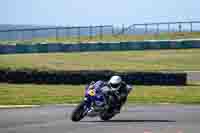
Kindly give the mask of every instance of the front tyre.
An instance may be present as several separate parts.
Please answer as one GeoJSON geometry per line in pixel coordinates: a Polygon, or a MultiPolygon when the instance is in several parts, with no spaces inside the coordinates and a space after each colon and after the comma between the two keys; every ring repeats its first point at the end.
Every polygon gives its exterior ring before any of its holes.
{"type": "Polygon", "coordinates": [[[85,114],[84,115],[85,109],[84,108],[85,106],[85,102],[84,101],[82,102],[76,107],[72,113],[71,118],[72,121],[77,122],[84,118],[85,114]]]}

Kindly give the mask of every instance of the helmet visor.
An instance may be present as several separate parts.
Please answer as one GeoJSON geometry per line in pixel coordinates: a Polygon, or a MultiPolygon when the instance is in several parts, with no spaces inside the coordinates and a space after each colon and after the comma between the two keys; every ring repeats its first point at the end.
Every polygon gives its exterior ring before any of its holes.
{"type": "Polygon", "coordinates": [[[111,82],[110,86],[115,89],[118,89],[120,86],[120,84],[112,84],[111,82]]]}

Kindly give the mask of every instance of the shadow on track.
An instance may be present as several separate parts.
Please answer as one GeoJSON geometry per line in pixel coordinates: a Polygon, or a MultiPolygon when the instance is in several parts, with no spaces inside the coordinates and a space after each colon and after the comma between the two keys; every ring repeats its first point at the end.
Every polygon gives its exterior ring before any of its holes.
{"type": "Polygon", "coordinates": [[[106,123],[110,122],[111,123],[170,123],[168,122],[172,123],[170,122],[175,122],[177,121],[169,120],[110,120],[106,121],[80,121],[83,122],[88,122],[97,123],[101,122],[106,123]]]}

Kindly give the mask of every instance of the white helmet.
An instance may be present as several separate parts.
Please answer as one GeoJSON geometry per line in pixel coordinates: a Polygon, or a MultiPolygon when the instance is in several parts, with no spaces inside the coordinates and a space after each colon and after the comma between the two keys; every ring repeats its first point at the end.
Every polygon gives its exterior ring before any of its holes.
{"type": "Polygon", "coordinates": [[[108,83],[112,90],[118,90],[121,86],[122,78],[119,76],[112,76],[108,82],[108,83]]]}

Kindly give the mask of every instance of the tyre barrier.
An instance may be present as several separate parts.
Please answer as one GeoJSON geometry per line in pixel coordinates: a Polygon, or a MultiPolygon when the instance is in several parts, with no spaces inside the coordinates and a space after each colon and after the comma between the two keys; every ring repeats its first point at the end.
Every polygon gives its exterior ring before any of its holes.
{"type": "Polygon", "coordinates": [[[86,84],[92,81],[103,80],[107,81],[110,77],[114,75],[118,75],[122,76],[123,80],[128,83],[130,84],[141,85],[186,85],[187,83],[187,74],[185,73],[174,73],[154,72],[117,72],[104,70],[102,71],[46,71],[26,70],[0,70],[0,82],[13,83],[25,83],[46,84],[70,84],[75,85],[86,84]]]}
{"type": "Polygon", "coordinates": [[[91,43],[71,44],[56,43],[48,44],[34,44],[30,45],[26,44],[6,45],[1,45],[0,43],[0,54],[4,54],[23,53],[42,53],[61,52],[79,52],[98,51],[108,51],[137,50],[159,49],[179,49],[196,48],[200,48],[200,40],[167,40],[163,41],[140,41],[126,42],[100,43],[91,43]]]}

